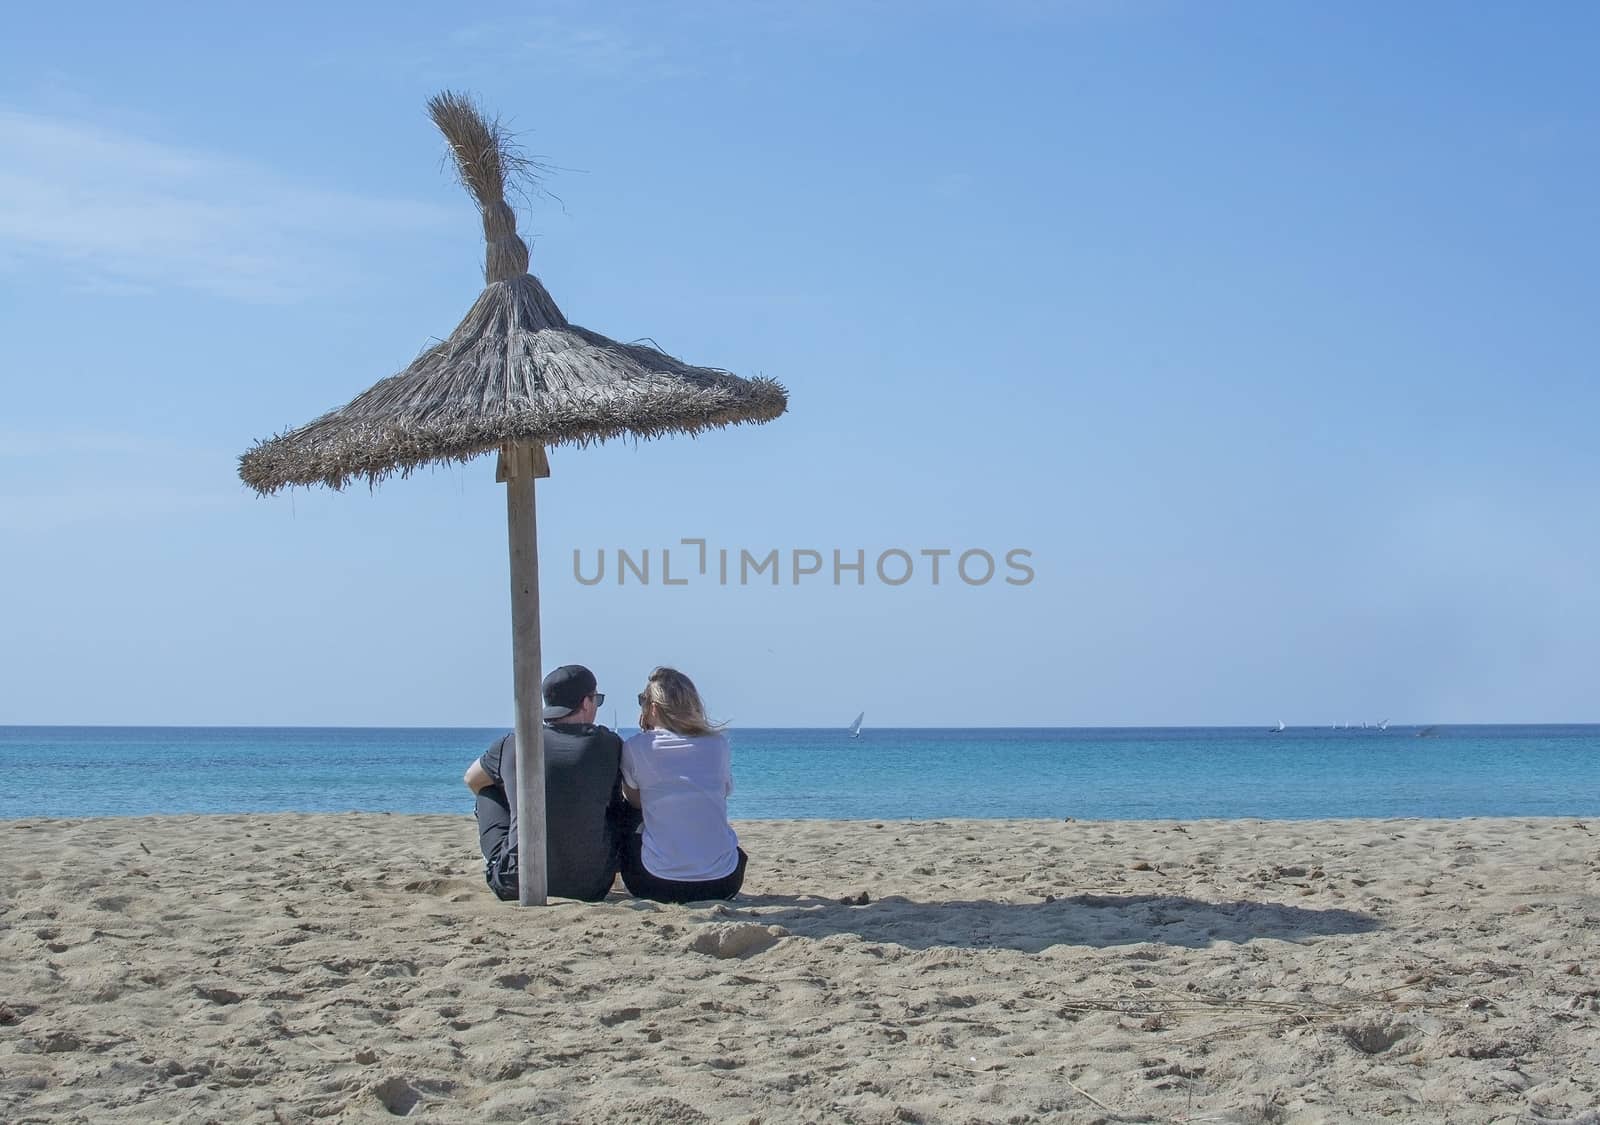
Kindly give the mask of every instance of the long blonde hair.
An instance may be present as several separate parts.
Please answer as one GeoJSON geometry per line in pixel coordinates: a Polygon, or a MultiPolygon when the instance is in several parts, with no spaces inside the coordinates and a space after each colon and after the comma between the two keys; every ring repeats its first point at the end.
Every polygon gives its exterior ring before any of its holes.
{"type": "Polygon", "coordinates": [[[657,667],[650,674],[643,696],[644,703],[641,707],[641,728],[646,724],[648,710],[653,706],[657,725],[686,738],[719,733],[724,724],[714,723],[707,718],[702,700],[694,684],[686,675],[671,667],[657,667]]]}

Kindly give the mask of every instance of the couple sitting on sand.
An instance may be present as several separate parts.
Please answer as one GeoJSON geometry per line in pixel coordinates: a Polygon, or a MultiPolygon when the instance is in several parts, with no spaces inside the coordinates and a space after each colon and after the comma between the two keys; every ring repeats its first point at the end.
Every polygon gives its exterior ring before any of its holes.
{"type": "MultiPolygon", "coordinates": [[[[594,721],[604,697],[592,672],[579,665],[566,665],[543,680],[548,888],[550,895],[589,901],[604,899],[619,871],[630,894],[665,903],[734,898],[742,885],[747,859],[727,818],[726,798],[732,790],[729,744],[718,728],[707,720],[697,689],[687,676],[671,668],[655,668],[638,698],[640,732],[626,741],[594,721]]],[[[518,897],[515,734],[507,734],[469,767],[463,780],[476,795],[476,813],[487,883],[502,901],[518,897]]]]}

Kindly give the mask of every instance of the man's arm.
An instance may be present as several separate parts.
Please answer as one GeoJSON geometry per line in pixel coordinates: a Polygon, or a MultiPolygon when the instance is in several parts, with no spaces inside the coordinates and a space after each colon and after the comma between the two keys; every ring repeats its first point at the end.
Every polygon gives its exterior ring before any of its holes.
{"type": "Polygon", "coordinates": [[[481,761],[475,759],[469,767],[463,778],[463,782],[474,795],[487,787],[496,783],[483,767],[481,761]]]}
{"type": "Polygon", "coordinates": [[[624,798],[635,808],[641,808],[641,801],[639,791],[623,782],[621,785],[621,791],[624,798]]]}

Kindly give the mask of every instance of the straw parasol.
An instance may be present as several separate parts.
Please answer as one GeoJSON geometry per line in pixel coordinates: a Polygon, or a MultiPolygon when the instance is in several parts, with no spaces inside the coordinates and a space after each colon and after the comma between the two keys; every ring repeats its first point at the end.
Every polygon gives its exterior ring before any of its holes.
{"type": "Polygon", "coordinates": [[[770,420],[786,412],[787,393],[779,383],[686,364],[653,347],[618,342],[568,322],[537,277],[528,274],[529,254],[504,193],[529,170],[504,127],[463,94],[445,92],[428,101],[429,115],[448,141],[461,180],[480,208],[487,247],[484,290],[450,337],[423,352],[410,366],[306,425],[258,443],[239,458],[241,480],[263,496],[288,486],[322,484],[337,490],[356,480],[372,484],[434,462],[464,462],[491,451],[499,453],[496,479],[506,484],[511,578],[521,904],[540,905],[546,900],[545,816],[536,524],[534,480],[550,474],[544,448],[564,444],[583,446],[618,437],[646,438],[770,420]]]}

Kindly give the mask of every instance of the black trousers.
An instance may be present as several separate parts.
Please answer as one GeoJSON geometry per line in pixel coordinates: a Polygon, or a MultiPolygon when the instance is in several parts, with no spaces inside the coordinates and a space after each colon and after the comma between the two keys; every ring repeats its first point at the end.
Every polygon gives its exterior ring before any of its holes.
{"type": "Polygon", "coordinates": [[[624,838],[621,871],[624,884],[635,897],[661,902],[678,903],[734,898],[742,887],[748,858],[742,848],[738,848],[738,863],[734,871],[721,879],[691,882],[662,879],[650,873],[642,862],[642,836],[633,832],[624,838]]]}
{"type": "Polygon", "coordinates": [[[485,876],[487,884],[501,901],[515,900],[519,894],[516,841],[509,838],[510,810],[507,795],[500,785],[490,785],[479,791],[476,797],[475,813],[482,853],[485,860],[485,876]]]}
{"type": "MultiPolygon", "coordinates": [[[[509,799],[502,786],[490,784],[476,795],[475,815],[480,839],[480,848],[485,860],[485,881],[501,901],[517,900],[520,891],[517,841],[510,837],[510,812],[509,799]]],[[[634,840],[636,830],[642,819],[639,811],[620,802],[608,815],[613,819],[613,839],[634,840]]],[[[617,858],[613,859],[612,869],[616,866],[617,858]]]]}

